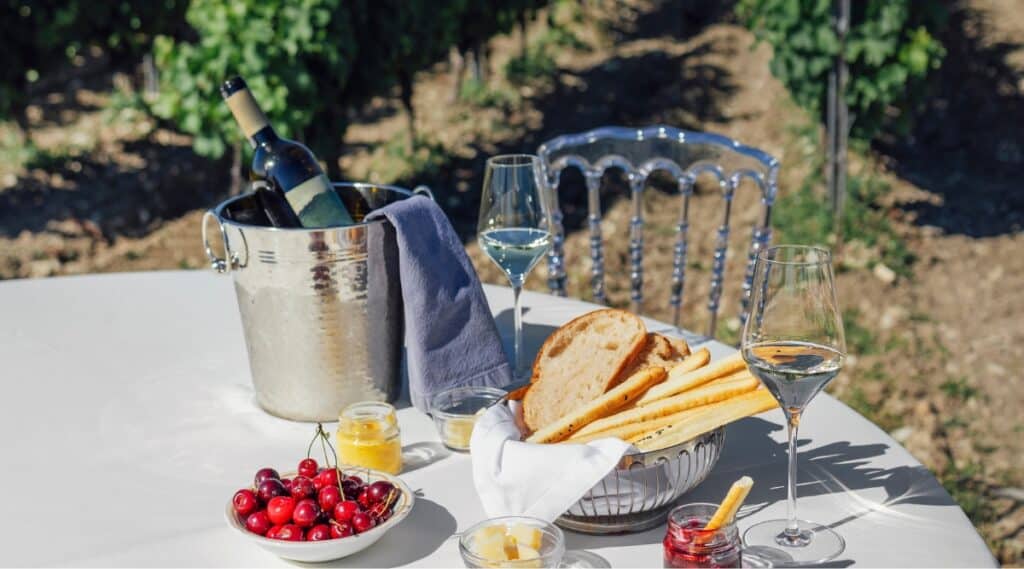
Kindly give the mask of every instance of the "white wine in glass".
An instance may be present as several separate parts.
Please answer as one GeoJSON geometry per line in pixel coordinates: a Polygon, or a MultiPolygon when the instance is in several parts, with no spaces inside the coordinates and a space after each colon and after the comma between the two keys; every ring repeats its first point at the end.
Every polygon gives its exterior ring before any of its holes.
{"type": "Polygon", "coordinates": [[[509,279],[514,294],[514,374],[516,382],[525,379],[529,375],[522,346],[522,324],[520,295],[527,276],[551,246],[551,220],[549,191],[543,181],[538,157],[531,155],[520,154],[495,156],[487,160],[478,226],[478,239],[482,248],[509,279]]]}
{"type": "Polygon", "coordinates": [[[544,230],[528,228],[505,228],[503,229],[490,229],[481,233],[479,237],[481,246],[494,262],[508,275],[527,275],[549,249],[551,242],[550,232],[544,230]]]}
{"type": "Polygon", "coordinates": [[[788,443],[787,519],[771,520],[752,525],[744,534],[744,546],[752,553],[786,565],[816,565],[835,558],[845,549],[845,540],[832,529],[817,523],[800,520],[796,515],[797,433],[802,413],[808,404],[842,369],[846,351],[842,320],[837,300],[830,252],[824,249],[802,246],[776,246],[762,251],[757,258],[751,298],[752,308],[744,327],[741,344],[742,354],[751,372],[758,377],[779,403],[787,419],[788,443]]]}

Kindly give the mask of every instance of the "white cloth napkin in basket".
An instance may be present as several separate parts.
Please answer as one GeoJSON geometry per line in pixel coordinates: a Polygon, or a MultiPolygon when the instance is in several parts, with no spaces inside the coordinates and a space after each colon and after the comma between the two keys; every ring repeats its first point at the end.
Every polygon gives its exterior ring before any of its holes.
{"type": "Polygon", "coordinates": [[[613,470],[630,447],[629,443],[613,438],[598,439],[585,444],[532,444],[519,441],[523,430],[517,421],[520,410],[517,401],[508,405],[495,405],[478,419],[473,430],[470,445],[475,487],[488,517],[516,515],[535,517],[551,522],[561,515],[613,470]]]}

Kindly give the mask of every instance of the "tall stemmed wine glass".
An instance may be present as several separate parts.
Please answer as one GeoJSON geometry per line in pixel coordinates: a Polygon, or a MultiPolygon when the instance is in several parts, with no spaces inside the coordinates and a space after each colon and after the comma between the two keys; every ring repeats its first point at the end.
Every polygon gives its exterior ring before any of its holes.
{"type": "Polygon", "coordinates": [[[482,248],[509,278],[514,294],[514,373],[516,381],[525,379],[529,372],[526,365],[522,345],[522,325],[520,295],[528,274],[551,246],[551,220],[549,191],[543,181],[539,159],[533,155],[517,154],[494,156],[487,161],[478,225],[478,239],[482,248]]]}
{"type": "Polygon", "coordinates": [[[751,301],[752,309],[744,328],[742,338],[742,355],[752,373],[758,377],[778,401],[787,419],[788,429],[788,458],[787,519],[765,521],[750,527],[744,534],[744,543],[749,548],[774,548],[785,564],[817,564],[835,558],[845,549],[845,542],[839,534],[823,525],[798,519],[796,513],[797,456],[797,431],[804,408],[839,372],[844,362],[846,351],[842,320],[837,300],[830,251],[821,248],[789,245],[768,248],[760,253],[756,262],[751,301]]]}

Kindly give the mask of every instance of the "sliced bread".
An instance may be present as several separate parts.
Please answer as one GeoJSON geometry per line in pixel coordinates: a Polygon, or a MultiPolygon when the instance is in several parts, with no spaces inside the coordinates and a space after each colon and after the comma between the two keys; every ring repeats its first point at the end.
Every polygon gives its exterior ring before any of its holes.
{"type": "Polygon", "coordinates": [[[659,367],[670,368],[681,361],[690,354],[689,347],[685,340],[667,337],[657,333],[647,333],[646,343],[637,357],[612,382],[613,387],[643,369],[651,367],[659,367]]]}
{"type": "Polygon", "coordinates": [[[614,309],[602,309],[585,314],[567,323],[551,334],[541,347],[534,363],[531,384],[523,399],[524,417],[526,424],[531,431],[537,431],[576,409],[592,402],[609,390],[625,368],[631,365],[647,343],[646,327],[638,317],[624,310],[614,309]]]}

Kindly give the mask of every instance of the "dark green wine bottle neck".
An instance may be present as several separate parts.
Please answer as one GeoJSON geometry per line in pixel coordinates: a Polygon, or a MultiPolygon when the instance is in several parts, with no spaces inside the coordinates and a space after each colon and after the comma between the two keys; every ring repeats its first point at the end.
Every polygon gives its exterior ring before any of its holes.
{"type": "Polygon", "coordinates": [[[269,124],[253,134],[252,139],[254,146],[267,146],[281,139],[276,133],[272,127],[269,124]]]}

